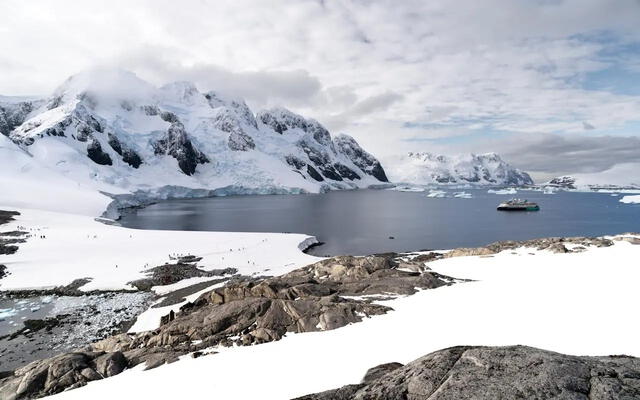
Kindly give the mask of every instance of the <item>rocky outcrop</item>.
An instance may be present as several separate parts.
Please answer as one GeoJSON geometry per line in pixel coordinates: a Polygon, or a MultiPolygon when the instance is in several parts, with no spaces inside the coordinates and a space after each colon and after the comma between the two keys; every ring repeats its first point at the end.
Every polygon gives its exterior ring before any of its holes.
{"type": "Polygon", "coordinates": [[[535,399],[616,400],[640,398],[640,359],[626,356],[588,357],[573,356],[522,346],[498,347],[480,347],[460,346],[437,351],[416,360],[402,367],[396,368],[379,376],[366,373],[374,379],[365,379],[361,384],[349,385],[339,389],[301,397],[296,400],[372,400],[376,399],[395,400],[416,400],[475,399],[479,400],[510,399],[535,399]]]}
{"type": "Polygon", "coordinates": [[[558,188],[571,189],[576,189],[576,180],[574,177],[568,176],[560,176],[562,177],[557,177],[550,180],[545,186],[558,187],[558,188]]]}
{"type": "Polygon", "coordinates": [[[142,159],[137,152],[136,152],[128,146],[124,144],[113,134],[109,132],[108,137],[108,142],[114,151],[121,156],[124,162],[125,162],[134,168],[138,168],[142,163],[142,159]]]}
{"type": "Polygon", "coordinates": [[[112,165],[112,161],[110,156],[102,150],[102,146],[101,146],[99,141],[95,140],[91,140],[87,147],[87,154],[89,158],[97,164],[102,165],[112,165]]]}
{"type": "Polygon", "coordinates": [[[584,251],[588,246],[608,247],[614,244],[612,240],[600,237],[553,237],[519,241],[502,241],[493,243],[484,247],[472,248],[460,248],[454,249],[444,254],[445,258],[464,256],[483,256],[496,254],[502,251],[511,250],[518,248],[534,248],[537,250],[545,250],[557,253],[567,253],[584,251]],[[566,248],[568,244],[571,248],[566,248]]]}
{"type": "MultiPolygon", "coordinates": [[[[174,120],[162,138],[156,141],[153,145],[155,154],[160,155],[164,154],[172,156],[177,160],[179,168],[187,175],[193,175],[198,164],[208,163],[209,159],[197,149],[196,149],[186,133],[184,126],[180,121],[174,120]]],[[[168,121],[174,119],[165,119],[168,121]]],[[[173,114],[166,114],[170,116],[173,114]]]]}
{"type": "MultiPolygon", "coordinates": [[[[0,133],[8,137],[12,130],[23,123],[26,119],[29,113],[33,112],[34,106],[34,102],[29,101],[22,101],[15,103],[6,103],[0,102],[0,133]]],[[[35,102],[37,104],[40,102],[35,102]]]]}
{"type": "Polygon", "coordinates": [[[196,277],[217,277],[236,274],[238,270],[234,268],[229,268],[209,270],[205,270],[198,267],[196,263],[203,258],[189,255],[187,256],[178,257],[174,263],[168,263],[146,270],[148,277],[134,281],[129,282],[130,285],[144,291],[150,290],[154,286],[169,285],[185,279],[196,277]]]}
{"type": "Polygon", "coordinates": [[[119,334],[97,342],[75,352],[35,362],[17,370],[0,381],[0,397],[11,399],[34,398],[81,386],[90,381],[117,374],[124,369],[144,363],[150,368],[174,361],[181,355],[190,353],[198,355],[208,348],[218,345],[249,345],[278,340],[289,332],[305,332],[335,329],[371,316],[385,313],[392,310],[386,306],[375,304],[374,300],[415,293],[417,290],[434,288],[455,283],[453,279],[425,270],[421,262],[397,259],[392,254],[383,256],[356,257],[346,256],[325,260],[278,277],[259,279],[237,278],[224,287],[215,289],[202,295],[192,303],[187,303],[176,313],[172,312],[162,318],[162,326],[154,331],[132,334],[119,334]],[[407,265],[413,265],[415,273],[407,271],[407,265]],[[105,365],[113,367],[107,372],[105,365]]]}
{"type": "Polygon", "coordinates": [[[357,166],[363,171],[382,182],[388,182],[387,176],[381,164],[374,156],[367,152],[350,136],[343,134],[339,135],[333,140],[337,150],[346,156],[357,166]]]}
{"type": "Polygon", "coordinates": [[[313,139],[318,143],[324,146],[332,146],[331,136],[327,129],[317,121],[312,119],[307,119],[284,108],[276,108],[268,110],[264,110],[258,113],[257,118],[265,125],[270,127],[276,132],[280,134],[286,134],[286,130],[297,129],[310,134],[313,139]]]}

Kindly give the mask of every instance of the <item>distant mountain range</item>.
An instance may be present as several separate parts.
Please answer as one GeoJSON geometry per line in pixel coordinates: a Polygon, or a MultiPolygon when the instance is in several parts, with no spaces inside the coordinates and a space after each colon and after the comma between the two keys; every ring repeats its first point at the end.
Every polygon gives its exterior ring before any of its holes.
{"type": "Polygon", "coordinates": [[[390,158],[385,164],[390,179],[394,182],[400,182],[427,185],[432,184],[439,185],[460,184],[517,186],[534,184],[532,178],[525,172],[513,167],[494,153],[453,156],[438,155],[425,152],[411,152],[403,156],[390,158]]]}
{"type": "Polygon", "coordinates": [[[561,176],[552,179],[543,185],[547,186],[572,189],[640,189],[640,162],[632,162],[630,163],[623,163],[617,164],[606,170],[598,172],[586,173],[579,173],[561,176]]]}

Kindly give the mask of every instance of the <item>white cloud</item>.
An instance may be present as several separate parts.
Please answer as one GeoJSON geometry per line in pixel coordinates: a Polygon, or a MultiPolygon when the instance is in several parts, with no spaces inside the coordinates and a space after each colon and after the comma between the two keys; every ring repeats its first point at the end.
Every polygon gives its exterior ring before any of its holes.
{"type": "MultiPolygon", "coordinates": [[[[406,138],[453,136],[473,131],[492,130],[519,133],[585,133],[585,123],[595,128],[589,134],[621,128],[626,122],[640,119],[640,97],[582,88],[590,72],[600,71],[615,63],[624,63],[631,72],[637,68],[638,54],[602,52],[640,41],[640,2],[634,0],[524,0],[446,1],[317,1],[295,0],[253,1],[244,0],[144,1],[38,1],[4,0],[0,6],[0,94],[31,94],[49,92],[70,74],[95,65],[112,65],[132,70],[157,85],[172,80],[193,80],[202,90],[217,89],[244,97],[253,107],[283,105],[322,121],[332,128],[352,133],[374,152],[387,153],[406,149],[406,138]],[[406,121],[422,128],[407,128],[406,121]]],[[[410,144],[429,146],[427,142],[410,144]]]]}

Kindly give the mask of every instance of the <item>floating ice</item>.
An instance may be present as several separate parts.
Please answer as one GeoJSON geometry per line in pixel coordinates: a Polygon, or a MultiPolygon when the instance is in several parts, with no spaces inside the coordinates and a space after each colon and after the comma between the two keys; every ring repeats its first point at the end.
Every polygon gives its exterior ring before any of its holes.
{"type": "Polygon", "coordinates": [[[507,189],[502,189],[498,190],[490,189],[486,192],[490,193],[503,195],[506,194],[517,194],[517,190],[514,188],[505,188],[507,189]]]}
{"type": "Polygon", "coordinates": [[[473,197],[471,193],[463,192],[457,192],[452,195],[456,198],[460,198],[469,199],[473,197]]]}
{"type": "Polygon", "coordinates": [[[442,198],[446,197],[446,192],[441,190],[431,190],[427,196],[427,197],[434,198],[442,198]]]}
{"type": "Polygon", "coordinates": [[[5,309],[0,309],[0,320],[4,319],[9,318],[17,314],[17,310],[13,308],[9,308],[5,309]]]}

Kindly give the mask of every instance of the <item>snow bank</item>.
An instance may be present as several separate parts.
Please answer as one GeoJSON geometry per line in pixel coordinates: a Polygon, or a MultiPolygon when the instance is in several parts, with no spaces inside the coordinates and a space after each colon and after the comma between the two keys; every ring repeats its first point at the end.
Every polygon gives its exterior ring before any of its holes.
{"type": "Polygon", "coordinates": [[[636,288],[640,273],[636,260],[640,255],[640,246],[617,241],[614,246],[607,248],[591,248],[584,253],[556,254],[528,249],[501,253],[492,257],[464,257],[445,259],[429,264],[435,271],[456,277],[472,278],[476,281],[430,290],[385,302],[396,311],[333,331],[293,334],[280,341],[256,346],[222,349],[221,353],[195,359],[184,357],[181,361],[148,371],[137,368],[105,380],[93,382],[82,388],[57,395],[59,399],[114,398],[195,398],[210,392],[221,398],[287,399],[360,381],[367,369],[378,364],[394,361],[405,363],[435,350],[456,345],[508,345],[523,344],[571,354],[588,355],[621,354],[640,356],[640,345],[637,334],[640,324],[635,316],[640,294],[636,288]]]}
{"type": "MultiPolygon", "coordinates": [[[[92,278],[91,282],[80,289],[84,290],[105,289],[134,289],[126,283],[146,276],[143,270],[170,262],[169,254],[191,254],[204,258],[198,264],[207,269],[234,267],[242,274],[278,275],[319,260],[319,258],[302,253],[298,247],[300,243],[314,241],[311,237],[301,234],[172,231],[138,230],[102,224],[87,216],[27,209],[18,209],[22,214],[2,229],[15,230],[19,224],[35,236],[20,244],[17,254],[3,256],[2,263],[7,266],[9,275],[0,280],[0,290],[12,290],[32,288],[45,288],[68,284],[78,278],[92,278]]],[[[0,204],[0,209],[6,209],[6,205],[0,204]]]]}

